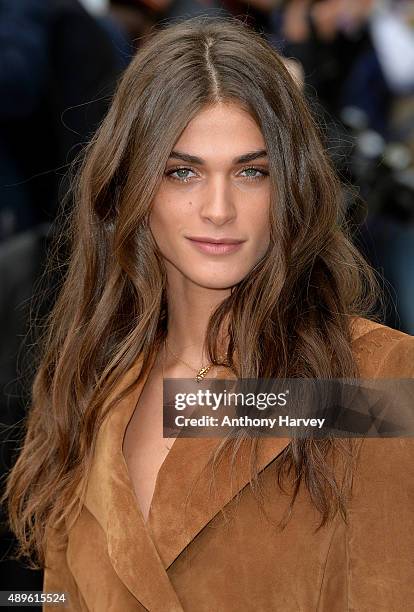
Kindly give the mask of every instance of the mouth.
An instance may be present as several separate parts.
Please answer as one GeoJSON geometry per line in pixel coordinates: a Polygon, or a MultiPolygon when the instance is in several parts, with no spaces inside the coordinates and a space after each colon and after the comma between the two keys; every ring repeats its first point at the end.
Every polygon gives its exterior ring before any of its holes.
{"type": "Polygon", "coordinates": [[[207,237],[187,237],[191,244],[200,251],[205,253],[218,255],[223,254],[232,253],[240,249],[245,240],[241,240],[233,238],[224,238],[218,239],[207,237]]]}

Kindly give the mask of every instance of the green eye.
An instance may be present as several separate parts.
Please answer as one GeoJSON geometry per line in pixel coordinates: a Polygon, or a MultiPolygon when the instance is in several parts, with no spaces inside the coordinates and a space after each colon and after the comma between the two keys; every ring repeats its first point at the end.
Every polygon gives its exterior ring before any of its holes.
{"type": "Polygon", "coordinates": [[[184,173],[188,173],[189,171],[188,169],[182,168],[177,170],[176,171],[177,175],[178,173],[179,178],[188,178],[186,174],[184,173]],[[185,174],[183,176],[182,172],[183,173],[185,174]]]}
{"type": "Polygon", "coordinates": [[[250,174],[245,177],[249,180],[259,180],[263,178],[269,174],[268,172],[262,169],[253,167],[249,167],[244,169],[240,172],[248,172],[259,173],[257,174],[250,174]]]}
{"type": "Polygon", "coordinates": [[[255,173],[259,172],[255,169],[253,168],[249,168],[244,171],[246,172],[251,172],[255,173]]]}
{"type": "Polygon", "coordinates": [[[167,177],[180,182],[188,182],[188,181],[190,177],[185,174],[193,171],[189,168],[185,167],[179,167],[177,168],[173,168],[169,170],[165,173],[167,177]],[[179,176],[174,176],[176,174],[179,176]]]}

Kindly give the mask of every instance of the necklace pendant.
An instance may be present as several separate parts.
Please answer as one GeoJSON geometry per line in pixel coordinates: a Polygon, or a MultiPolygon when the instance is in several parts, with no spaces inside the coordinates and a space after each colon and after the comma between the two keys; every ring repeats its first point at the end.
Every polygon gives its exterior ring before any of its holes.
{"type": "Polygon", "coordinates": [[[200,369],[196,377],[196,381],[199,382],[204,378],[206,373],[211,369],[211,366],[207,366],[200,369]]]}

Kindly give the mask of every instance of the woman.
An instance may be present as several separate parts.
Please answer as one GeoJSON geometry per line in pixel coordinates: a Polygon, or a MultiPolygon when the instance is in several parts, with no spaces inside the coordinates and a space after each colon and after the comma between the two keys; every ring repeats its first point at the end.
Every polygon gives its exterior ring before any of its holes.
{"type": "Polygon", "coordinates": [[[236,20],[198,17],[159,30],[142,46],[120,83],[108,115],[88,147],[79,178],[70,234],[72,239],[68,271],[48,326],[42,360],[36,375],[25,444],[8,481],[10,523],[21,543],[21,553],[45,565],[44,592],[67,592],[70,610],[230,611],[363,610],[402,610],[412,595],[412,518],[405,489],[413,457],[412,439],[303,439],[247,436],[243,430],[226,438],[162,438],[162,378],[272,378],[413,377],[414,338],[367,318],[377,300],[377,285],[370,269],[347,237],[338,183],[299,90],[277,53],[258,35],[236,20]]]}

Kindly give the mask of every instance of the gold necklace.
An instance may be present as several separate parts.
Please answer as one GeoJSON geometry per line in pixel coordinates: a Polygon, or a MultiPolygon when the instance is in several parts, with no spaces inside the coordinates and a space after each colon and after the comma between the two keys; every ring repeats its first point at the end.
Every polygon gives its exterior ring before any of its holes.
{"type": "MultiPolygon", "coordinates": [[[[195,381],[199,383],[205,376],[208,372],[215,364],[209,364],[202,367],[198,370],[183,360],[171,350],[168,346],[166,337],[164,341],[165,349],[170,353],[178,360],[191,369],[196,372],[195,381]]],[[[224,359],[224,355],[220,355],[218,359],[222,360],[224,359]]]]}

